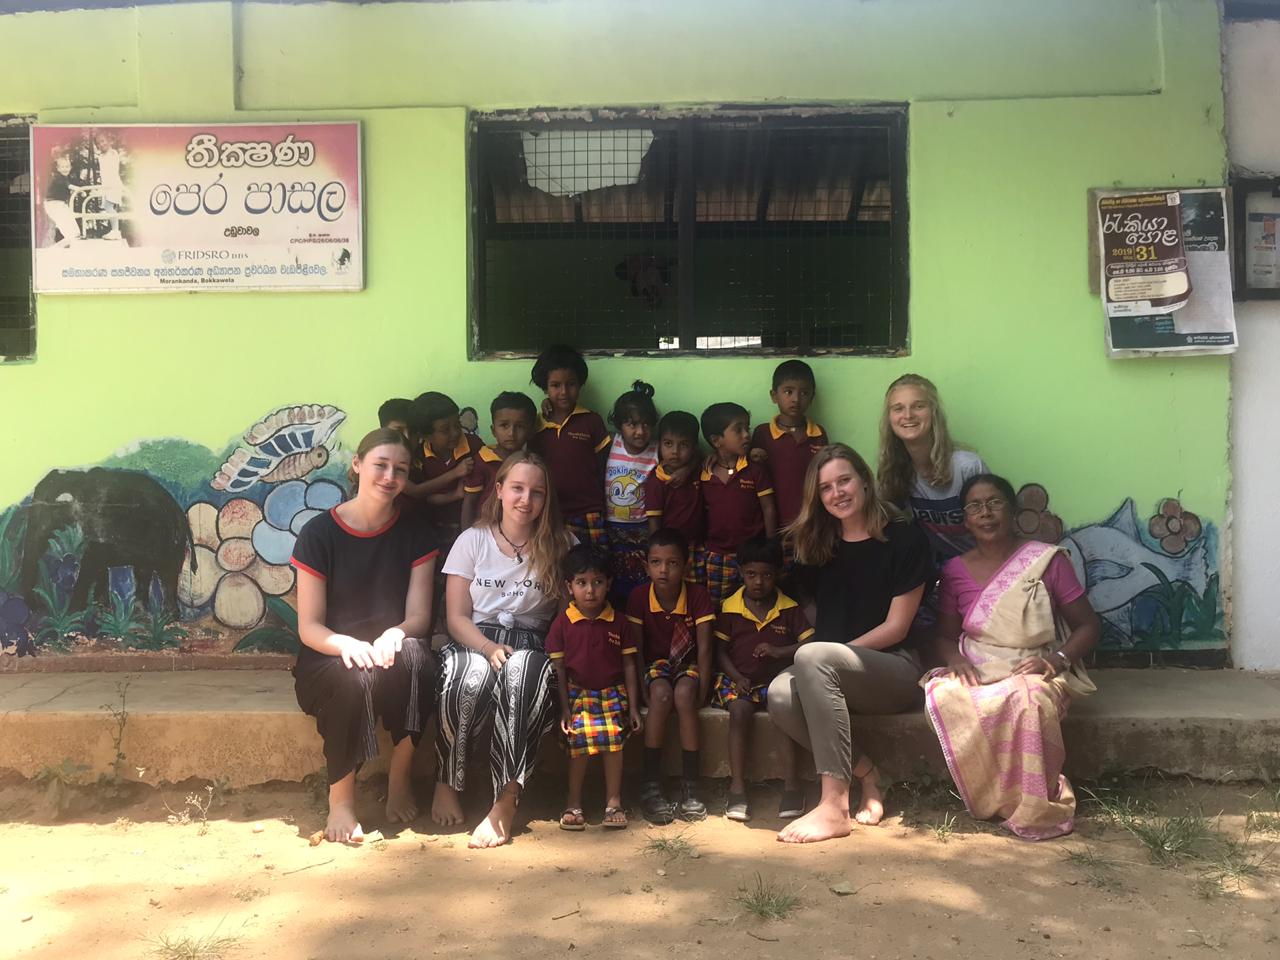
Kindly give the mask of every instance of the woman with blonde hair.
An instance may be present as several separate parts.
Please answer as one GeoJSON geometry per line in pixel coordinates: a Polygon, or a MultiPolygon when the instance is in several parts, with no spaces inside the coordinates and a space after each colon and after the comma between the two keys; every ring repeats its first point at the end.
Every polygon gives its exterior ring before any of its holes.
{"type": "Polygon", "coordinates": [[[495,799],[488,814],[472,833],[471,848],[498,847],[509,840],[520,794],[533,769],[539,743],[557,719],[558,705],[552,688],[553,668],[544,651],[545,636],[558,605],[561,561],[576,539],[565,529],[544,461],[535,454],[522,451],[509,455],[496,475],[494,495],[486,502],[475,525],[459,534],[444,564],[447,627],[451,640],[442,651],[437,750],[437,781],[431,817],[445,827],[463,822],[460,797],[465,785],[468,752],[477,745],[489,755],[495,799]]]}
{"type": "Polygon", "coordinates": [[[861,785],[861,803],[854,818],[861,824],[874,825],[884,816],[876,766],[853,742],[849,715],[898,713],[914,707],[919,699],[920,658],[905,642],[927,585],[935,579],[927,541],[919,528],[903,521],[893,507],[879,498],[869,466],[851,447],[837,443],[821,448],[807,468],[801,511],[785,533],[795,548],[797,575],[815,602],[814,639],[798,648],[793,665],[771,683],[766,700],[771,718],[787,735],[811,752],[822,784],[819,805],[780,832],[778,839],[787,842],[813,842],[850,834],[850,788],[855,777],[861,785]]]}
{"type": "Polygon", "coordinates": [[[902,510],[908,510],[929,538],[937,566],[974,547],[972,535],[966,530],[959,491],[966,480],[988,471],[979,454],[955,447],[937,389],[926,377],[909,373],[894,379],[887,391],[880,425],[879,496],[902,510]]]}

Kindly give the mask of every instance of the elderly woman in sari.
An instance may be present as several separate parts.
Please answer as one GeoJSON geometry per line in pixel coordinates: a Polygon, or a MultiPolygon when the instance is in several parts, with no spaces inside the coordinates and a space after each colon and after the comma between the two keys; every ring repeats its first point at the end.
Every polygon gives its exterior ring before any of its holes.
{"type": "Polygon", "coordinates": [[[927,714],[940,741],[948,768],[971,816],[981,819],[1001,818],[1002,825],[1023,839],[1048,839],[1072,832],[1076,798],[1062,771],[1065,756],[1060,725],[1072,698],[1095,692],[1080,662],[1099,641],[1100,625],[1064,552],[1054,545],[1018,539],[1014,530],[1014,491],[1007,480],[987,473],[968,478],[961,491],[965,525],[976,541],[975,548],[944,564],[939,597],[939,653],[946,666],[923,677],[927,714]]]}

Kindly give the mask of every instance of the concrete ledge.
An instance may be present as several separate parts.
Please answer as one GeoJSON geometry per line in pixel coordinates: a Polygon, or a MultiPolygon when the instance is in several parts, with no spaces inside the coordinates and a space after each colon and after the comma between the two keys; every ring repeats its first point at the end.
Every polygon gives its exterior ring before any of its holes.
{"type": "MultiPolygon", "coordinates": [[[[1065,724],[1069,774],[1081,778],[1146,767],[1207,779],[1238,780],[1271,778],[1280,773],[1280,677],[1231,671],[1109,670],[1095,672],[1099,694],[1076,703],[1065,724]]],[[[199,778],[222,779],[235,788],[275,780],[296,781],[324,767],[314,723],[297,709],[289,672],[275,671],[196,671],[132,676],[128,683],[123,749],[126,775],[153,784],[199,778]]],[[[104,706],[119,706],[120,674],[0,674],[0,769],[31,777],[66,760],[87,766],[89,778],[111,769],[114,725],[104,706]]],[[[939,747],[922,711],[903,715],[855,717],[853,733],[892,779],[946,775],[939,747]]],[[[702,710],[702,773],[713,778],[727,776],[727,713],[709,708],[702,710]]],[[[779,777],[778,736],[765,713],[757,716],[751,778],[779,777]]],[[[679,752],[672,723],[667,742],[667,769],[677,773],[679,752]]],[[[550,769],[563,767],[563,755],[548,744],[541,764],[550,769]]],[[[419,750],[423,774],[430,773],[432,750],[419,750]]],[[[372,774],[386,768],[385,754],[365,771],[372,774]]],[[[628,762],[639,760],[633,743],[628,762]]]]}

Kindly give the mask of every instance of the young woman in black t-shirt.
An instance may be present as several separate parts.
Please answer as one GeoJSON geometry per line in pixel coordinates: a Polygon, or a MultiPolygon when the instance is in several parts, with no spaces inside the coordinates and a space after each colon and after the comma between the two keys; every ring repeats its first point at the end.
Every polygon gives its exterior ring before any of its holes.
{"type": "Polygon", "coordinates": [[[814,641],[801,646],[792,665],[770,684],[767,701],[771,718],[789,736],[813,752],[822,788],[819,806],[783,829],[777,838],[786,842],[810,842],[848,835],[850,831],[850,786],[855,777],[861,784],[861,804],[854,817],[861,824],[878,824],[884,813],[875,764],[856,747],[851,735],[850,714],[896,713],[910,708],[919,700],[918,679],[922,671],[918,656],[904,642],[928,584],[934,581],[928,541],[919,528],[898,518],[894,509],[879,499],[869,466],[852,448],[834,443],[820,450],[809,464],[800,514],[786,532],[794,544],[798,578],[809,582],[816,605],[814,641]]]}
{"type": "Polygon", "coordinates": [[[349,474],[356,489],[353,498],[307,522],[299,534],[291,563],[297,570],[298,630],[303,644],[294,671],[298,703],[315,721],[323,741],[329,781],[329,813],[325,833],[327,840],[343,842],[363,836],[356,814],[355,777],[358,766],[378,755],[375,721],[379,716],[393,740],[386,811],[391,822],[409,822],[419,813],[409,780],[412,757],[433,704],[434,670],[427,634],[432,620],[432,581],[437,555],[426,526],[400,514],[395,502],[407,481],[411,452],[398,430],[382,429],[368,434],[360,443],[349,474]]]}

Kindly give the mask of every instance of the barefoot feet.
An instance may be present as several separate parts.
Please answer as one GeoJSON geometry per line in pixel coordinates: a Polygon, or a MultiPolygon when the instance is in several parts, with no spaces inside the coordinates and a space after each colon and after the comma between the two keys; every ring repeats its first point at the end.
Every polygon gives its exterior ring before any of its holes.
{"type": "Polygon", "coordinates": [[[490,811],[473,832],[468,844],[470,848],[480,849],[498,847],[508,843],[515,816],[518,798],[518,788],[513,784],[509,784],[496,799],[490,811]]]}
{"type": "Polygon", "coordinates": [[[327,841],[343,843],[363,839],[363,832],[357,819],[355,803],[355,777],[354,772],[329,787],[329,813],[325,830],[325,837],[327,841]]]}
{"type": "Polygon", "coordinates": [[[458,792],[446,784],[438,782],[435,787],[431,811],[431,819],[440,826],[455,826],[461,824],[463,820],[463,812],[458,792]]]}
{"type": "Polygon", "coordinates": [[[851,832],[848,806],[827,802],[820,802],[813,810],[795,820],[778,833],[777,839],[781,842],[792,843],[809,843],[848,836],[851,832]]]}
{"type": "Polygon", "coordinates": [[[414,750],[411,738],[405,737],[393,750],[389,772],[386,811],[387,818],[390,823],[409,823],[418,817],[419,810],[411,781],[411,770],[414,750]]]}
{"type": "Polygon", "coordinates": [[[878,772],[873,765],[867,775],[858,777],[861,788],[861,804],[853,817],[861,825],[879,825],[884,815],[883,799],[878,780],[878,772]]]}

